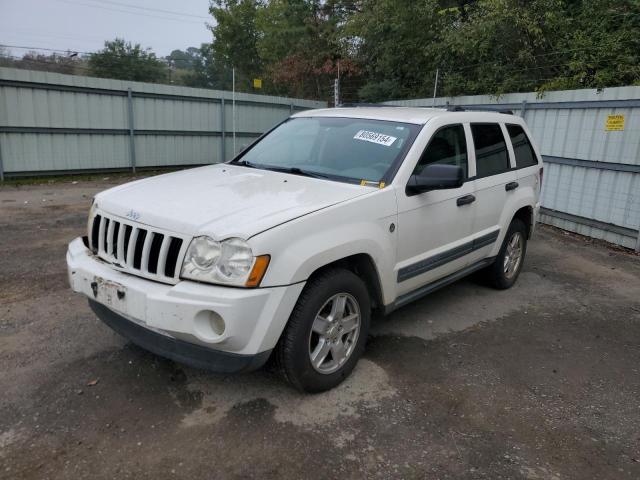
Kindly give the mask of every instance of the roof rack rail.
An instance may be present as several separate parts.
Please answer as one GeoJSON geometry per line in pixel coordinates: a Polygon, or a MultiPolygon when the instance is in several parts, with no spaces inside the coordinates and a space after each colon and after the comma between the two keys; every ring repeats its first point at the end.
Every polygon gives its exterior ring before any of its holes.
{"type": "Polygon", "coordinates": [[[512,115],[514,114],[512,110],[508,109],[501,109],[496,106],[498,108],[483,107],[479,108],[475,108],[472,106],[467,106],[465,107],[457,105],[447,105],[447,111],[457,112],[466,111],[470,111],[491,112],[512,115]]]}
{"type": "Polygon", "coordinates": [[[338,105],[338,108],[357,108],[361,107],[365,108],[374,107],[399,107],[396,105],[385,104],[379,103],[366,103],[348,102],[346,103],[342,103],[338,105]]]}

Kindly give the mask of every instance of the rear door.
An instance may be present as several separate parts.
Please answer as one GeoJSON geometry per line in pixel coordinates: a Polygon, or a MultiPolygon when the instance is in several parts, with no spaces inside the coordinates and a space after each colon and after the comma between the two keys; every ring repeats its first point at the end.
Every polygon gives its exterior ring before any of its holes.
{"type": "Polygon", "coordinates": [[[490,256],[495,245],[502,240],[508,226],[508,206],[510,198],[517,187],[517,177],[514,164],[508,149],[506,140],[507,136],[506,128],[498,122],[470,123],[476,164],[476,176],[474,182],[474,194],[476,198],[475,215],[473,221],[474,251],[469,257],[472,262],[477,261],[490,256]]]}
{"type": "Polygon", "coordinates": [[[540,169],[542,166],[530,140],[523,126],[516,124],[505,124],[510,138],[513,150],[517,175],[518,189],[524,190],[526,195],[536,199],[539,197],[540,189],[540,169]]]}

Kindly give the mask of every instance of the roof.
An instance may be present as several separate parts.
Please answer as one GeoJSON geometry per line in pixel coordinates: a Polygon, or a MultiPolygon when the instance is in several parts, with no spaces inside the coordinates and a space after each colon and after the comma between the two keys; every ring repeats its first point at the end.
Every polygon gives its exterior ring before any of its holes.
{"type": "Polygon", "coordinates": [[[335,117],[393,121],[423,125],[433,118],[444,116],[467,116],[471,114],[475,114],[482,113],[484,118],[488,115],[504,115],[498,112],[458,111],[451,111],[441,108],[378,106],[363,106],[365,107],[334,108],[307,110],[293,115],[293,117],[335,117]]]}

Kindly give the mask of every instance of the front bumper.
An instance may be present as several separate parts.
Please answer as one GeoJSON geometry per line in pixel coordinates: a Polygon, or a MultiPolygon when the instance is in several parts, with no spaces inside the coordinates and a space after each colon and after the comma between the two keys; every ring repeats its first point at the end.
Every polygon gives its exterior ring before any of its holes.
{"type": "Polygon", "coordinates": [[[141,347],[160,356],[197,368],[207,369],[220,373],[236,373],[254,370],[262,366],[267,360],[270,354],[270,350],[254,355],[242,355],[215,350],[155,332],[127,319],[99,303],[90,299],[89,304],[94,313],[107,325],[124,337],[141,347]]]}
{"type": "Polygon", "coordinates": [[[255,362],[264,361],[275,346],[305,283],[279,287],[248,289],[210,285],[189,281],[182,281],[172,286],[117,271],[86,248],[80,237],[69,244],[67,259],[69,281],[72,289],[87,296],[94,311],[107,325],[148,350],[181,362],[195,364],[186,360],[195,359],[198,366],[224,372],[239,371],[222,366],[222,360],[227,359],[229,364],[243,370],[249,367],[240,364],[246,363],[255,368],[255,362]],[[216,352],[221,355],[219,363],[213,357],[216,352]],[[237,356],[260,357],[238,360],[237,356]],[[205,356],[206,351],[214,353],[205,356]]]}

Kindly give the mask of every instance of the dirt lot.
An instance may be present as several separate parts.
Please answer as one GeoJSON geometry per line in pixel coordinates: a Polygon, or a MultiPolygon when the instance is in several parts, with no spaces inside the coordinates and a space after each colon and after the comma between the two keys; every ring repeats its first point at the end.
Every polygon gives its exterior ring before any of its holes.
{"type": "Polygon", "coordinates": [[[85,300],[68,290],[65,266],[66,242],[83,232],[91,194],[110,186],[110,180],[0,188],[0,478],[339,478],[518,478],[535,479],[640,478],[640,257],[542,227],[531,242],[525,267],[517,285],[509,291],[497,292],[470,280],[462,281],[376,322],[365,356],[350,379],[335,391],[313,396],[299,395],[267,369],[243,376],[224,377],[186,368],[148,353],[126,342],[93,317],[85,300]]]}

